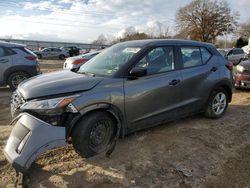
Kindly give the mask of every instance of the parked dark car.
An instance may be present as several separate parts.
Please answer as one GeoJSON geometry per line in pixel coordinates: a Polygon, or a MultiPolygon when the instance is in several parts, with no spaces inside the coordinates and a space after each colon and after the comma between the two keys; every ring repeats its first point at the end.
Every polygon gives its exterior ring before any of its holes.
{"type": "Polygon", "coordinates": [[[49,149],[65,145],[66,141],[72,142],[76,151],[83,157],[90,157],[103,152],[110,154],[119,135],[123,136],[132,132],[154,126],[197,113],[203,113],[210,118],[221,118],[225,112],[232,97],[232,77],[231,66],[212,44],[180,40],[142,40],[119,43],[102,52],[81,66],[78,72],[73,72],[69,70],[44,74],[19,85],[17,91],[13,94],[11,104],[12,113],[14,117],[21,113],[18,117],[4,151],[5,155],[10,163],[19,171],[25,172],[38,155],[49,149]]]}
{"type": "Polygon", "coordinates": [[[70,57],[77,56],[80,54],[80,48],[79,48],[75,46],[68,46],[66,47],[61,47],[61,49],[67,51],[68,52],[70,57]]]}
{"type": "Polygon", "coordinates": [[[238,88],[246,88],[250,89],[250,61],[245,61],[241,62],[238,66],[237,64],[236,70],[235,81],[235,87],[238,88]]]}
{"type": "Polygon", "coordinates": [[[76,70],[83,64],[85,63],[92,58],[100,53],[102,51],[94,51],[96,52],[92,52],[77,56],[73,57],[71,57],[67,58],[63,65],[63,69],[67,69],[76,70]]]}

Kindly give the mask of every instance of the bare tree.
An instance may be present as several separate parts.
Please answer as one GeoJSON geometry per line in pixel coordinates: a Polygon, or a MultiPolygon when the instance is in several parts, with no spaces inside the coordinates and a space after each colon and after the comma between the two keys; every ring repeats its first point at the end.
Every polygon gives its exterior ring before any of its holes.
{"type": "Polygon", "coordinates": [[[248,40],[250,37],[250,19],[248,22],[241,24],[239,31],[240,38],[241,36],[243,39],[248,41],[248,40]]]}
{"type": "Polygon", "coordinates": [[[107,37],[105,35],[101,34],[102,35],[99,35],[97,39],[92,42],[92,44],[99,45],[104,45],[108,43],[107,37]]]}
{"type": "Polygon", "coordinates": [[[231,9],[226,1],[208,0],[193,0],[191,3],[179,9],[176,16],[176,20],[178,32],[178,37],[185,38],[207,42],[211,42],[215,40],[216,37],[233,32],[237,25],[238,17],[238,13],[232,13],[231,9]]]}

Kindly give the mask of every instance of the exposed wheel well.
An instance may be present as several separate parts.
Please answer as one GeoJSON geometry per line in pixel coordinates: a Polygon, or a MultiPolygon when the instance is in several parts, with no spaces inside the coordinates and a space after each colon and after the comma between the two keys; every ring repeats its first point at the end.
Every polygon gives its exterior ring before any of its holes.
{"type": "Polygon", "coordinates": [[[68,133],[68,136],[71,136],[73,130],[79,121],[85,117],[91,114],[93,114],[97,112],[105,112],[109,114],[115,122],[116,124],[116,134],[118,129],[119,131],[121,128],[121,123],[117,116],[116,115],[112,113],[112,112],[107,109],[94,109],[90,111],[89,111],[84,114],[78,119],[77,120],[72,126],[71,128],[70,126],[70,129],[68,133]]]}

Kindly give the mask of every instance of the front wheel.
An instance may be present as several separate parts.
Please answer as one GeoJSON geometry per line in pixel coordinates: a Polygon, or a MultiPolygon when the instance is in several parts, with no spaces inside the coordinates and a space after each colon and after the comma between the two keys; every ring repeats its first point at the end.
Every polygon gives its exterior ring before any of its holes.
{"type": "Polygon", "coordinates": [[[112,142],[115,136],[115,132],[116,128],[114,119],[109,113],[99,111],[101,112],[95,112],[83,117],[77,124],[75,128],[73,129],[72,134],[72,141],[74,148],[78,154],[79,153],[82,157],[88,158],[100,153],[101,153],[107,150],[112,142]]]}
{"type": "Polygon", "coordinates": [[[215,90],[214,90],[209,98],[205,112],[205,116],[216,119],[222,117],[224,114],[228,106],[228,93],[223,88],[219,88],[215,90]]]}
{"type": "Polygon", "coordinates": [[[63,54],[59,55],[59,59],[61,60],[65,59],[65,55],[61,55],[63,54]]]}

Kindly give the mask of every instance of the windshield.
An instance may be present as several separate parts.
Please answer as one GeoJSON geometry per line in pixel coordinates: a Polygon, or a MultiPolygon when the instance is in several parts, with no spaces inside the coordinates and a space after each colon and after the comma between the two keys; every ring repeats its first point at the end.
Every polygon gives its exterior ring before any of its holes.
{"type": "Polygon", "coordinates": [[[78,72],[81,73],[90,73],[95,75],[102,76],[111,77],[137,53],[140,51],[141,47],[127,46],[129,45],[122,44],[118,44],[105,50],[96,56],[91,59],[87,62],[81,66],[78,72]]]}

